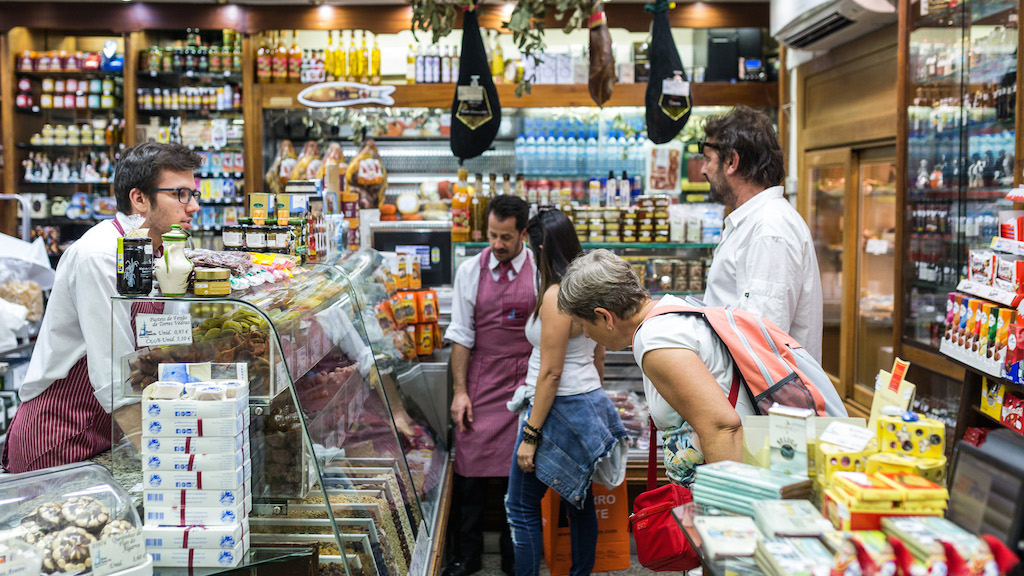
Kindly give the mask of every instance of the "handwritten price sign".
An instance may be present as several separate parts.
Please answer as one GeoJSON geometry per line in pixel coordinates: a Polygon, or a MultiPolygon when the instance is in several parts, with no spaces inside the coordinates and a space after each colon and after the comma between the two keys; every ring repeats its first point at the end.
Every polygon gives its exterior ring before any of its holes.
{"type": "Polygon", "coordinates": [[[146,556],[144,541],[141,530],[136,529],[125,533],[107,538],[90,544],[90,556],[92,560],[92,568],[94,576],[103,576],[135,567],[145,562],[146,556]]]}
{"type": "Polygon", "coordinates": [[[147,346],[192,344],[191,314],[168,315],[160,314],[138,314],[136,320],[136,328],[137,346],[147,346]]]}

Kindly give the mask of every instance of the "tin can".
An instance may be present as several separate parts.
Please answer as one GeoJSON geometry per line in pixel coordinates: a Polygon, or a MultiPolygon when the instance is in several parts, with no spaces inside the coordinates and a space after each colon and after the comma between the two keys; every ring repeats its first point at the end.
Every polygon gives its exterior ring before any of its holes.
{"type": "Polygon", "coordinates": [[[140,238],[118,238],[117,265],[117,289],[120,294],[131,295],[148,295],[152,290],[153,260],[152,240],[148,237],[140,238]]]}

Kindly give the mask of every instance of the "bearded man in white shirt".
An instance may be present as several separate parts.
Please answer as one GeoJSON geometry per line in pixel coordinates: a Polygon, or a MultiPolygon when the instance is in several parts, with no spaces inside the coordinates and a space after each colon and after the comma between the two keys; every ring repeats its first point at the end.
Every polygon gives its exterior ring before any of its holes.
{"type": "Polygon", "coordinates": [[[771,120],[764,114],[745,106],[738,106],[725,114],[707,118],[705,122],[705,139],[698,144],[705,160],[701,172],[710,184],[710,197],[732,210],[725,220],[721,242],[715,250],[708,276],[704,301],[711,306],[730,306],[762,314],[796,339],[820,362],[822,330],[822,291],[816,255],[808,226],[784,196],[782,184],[785,175],[783,155],[771,120]]]}
{"type": "Polygon", "coordinates": [[[116,281],[117,240],[137,229],[147,229],[156,256],[162,253],[162,236],[175,224],[188,231],[194,214],[201,209],[193,172],[201,166],[199,154],[181,145],[148,142],[120,152],[113,185],[118,211],[115,218],[98,223],[71,245],[58,262],[54,284],[26,376],[19,393],[22,402],[9,429],[0,462],[6,471],[20,473],[85,460],[111,448],[113,419],[125,430],[135,429],[142,417],[137,404],[122,396],[112,367],[111,354],[118,360],[135,349],[134,314],[162,311],[161,303],[133,302],[130,313],[125,307],[113,306],[110,298],[117,294],[116,281]]]}

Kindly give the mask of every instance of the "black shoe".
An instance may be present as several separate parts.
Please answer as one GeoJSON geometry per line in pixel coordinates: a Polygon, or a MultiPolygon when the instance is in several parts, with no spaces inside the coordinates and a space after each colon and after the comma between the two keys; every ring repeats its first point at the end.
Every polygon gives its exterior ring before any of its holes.
{"type": "Polygon", "coordinates": [[[452,563],[447,566],[442,573],[442,576],[468,576],[481,570],[482,566],[481,558],[476,558],[459,560],[452,563]]]}

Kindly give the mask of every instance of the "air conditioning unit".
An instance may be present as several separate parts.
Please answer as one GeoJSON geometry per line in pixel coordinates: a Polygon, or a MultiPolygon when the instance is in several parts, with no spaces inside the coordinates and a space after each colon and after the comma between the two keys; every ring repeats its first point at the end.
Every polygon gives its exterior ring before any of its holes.
{"type": "Polygon", "coordinates": [[[770,33],[778,42],[792,48],[811,51],[825,51],[848,42],[897,20],[895,0],[770,0],[770,33]]]}

